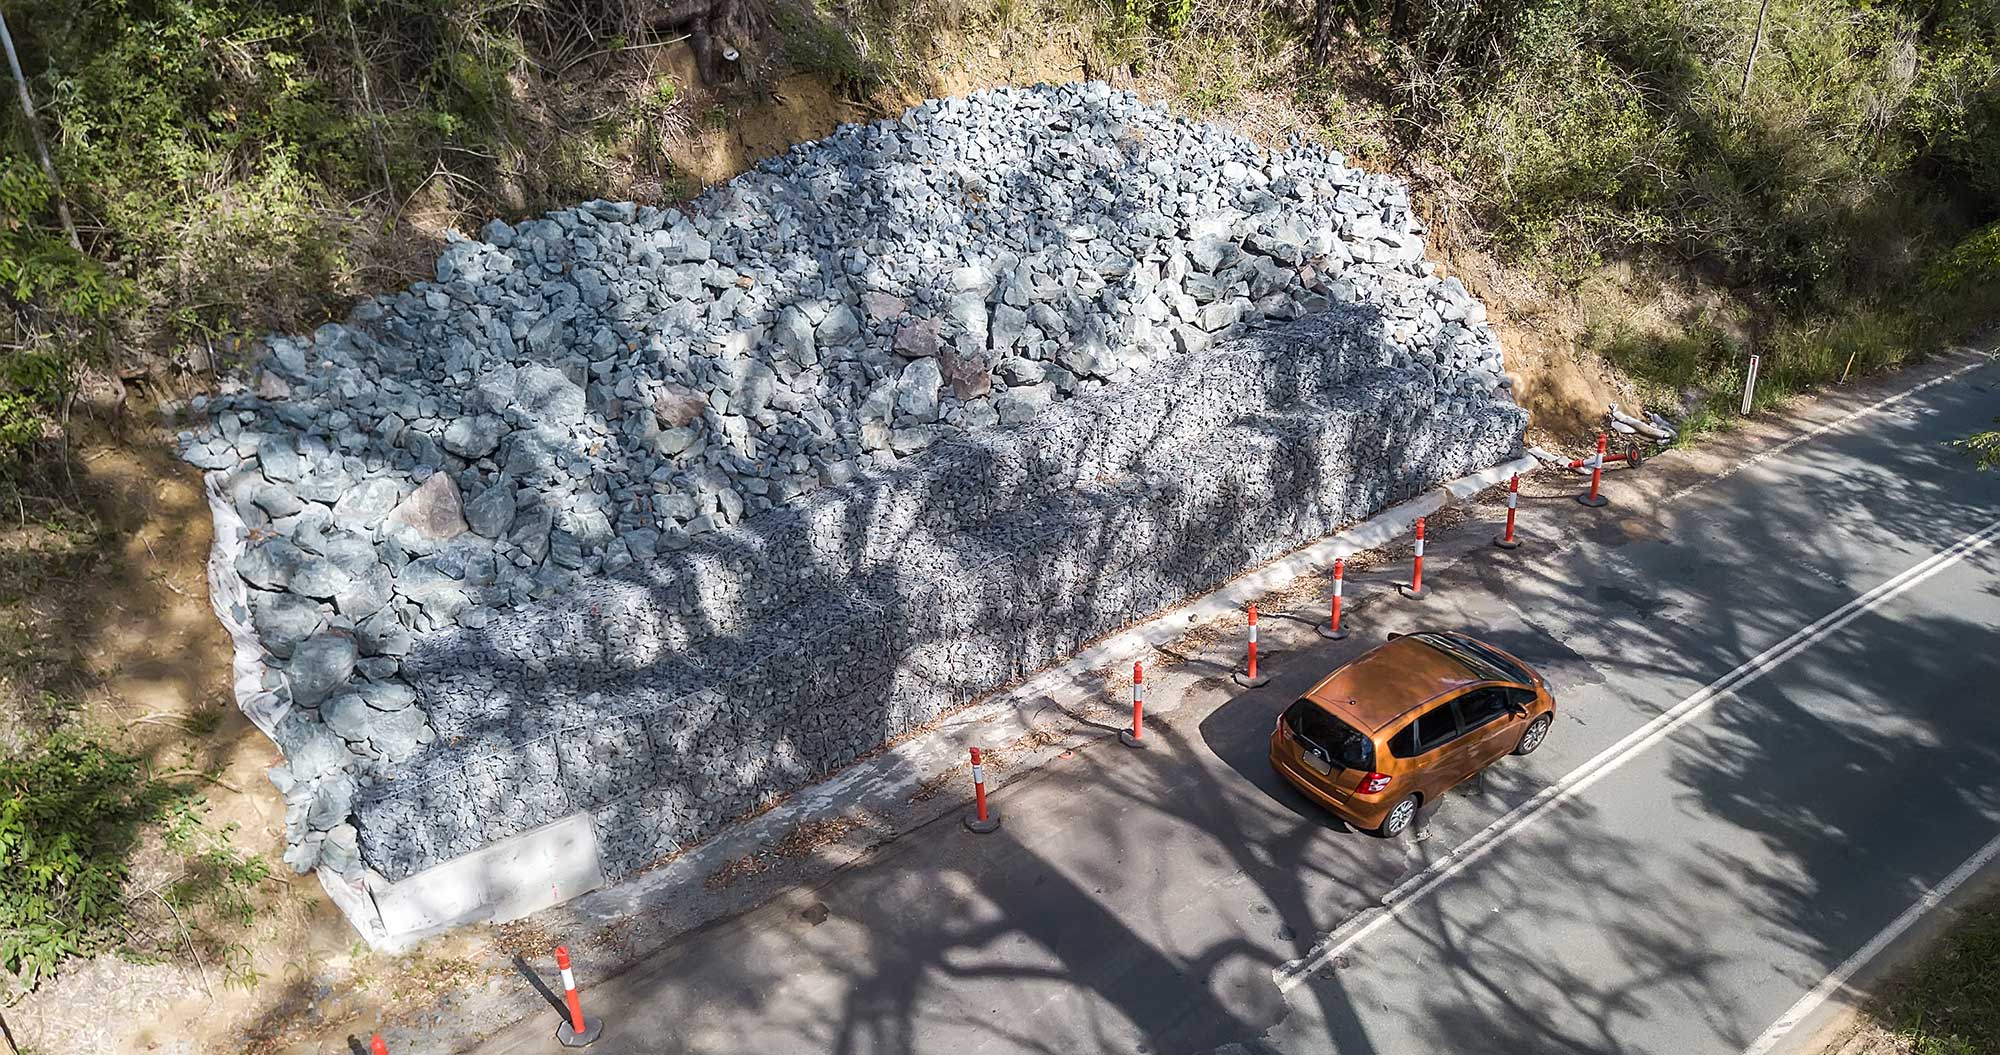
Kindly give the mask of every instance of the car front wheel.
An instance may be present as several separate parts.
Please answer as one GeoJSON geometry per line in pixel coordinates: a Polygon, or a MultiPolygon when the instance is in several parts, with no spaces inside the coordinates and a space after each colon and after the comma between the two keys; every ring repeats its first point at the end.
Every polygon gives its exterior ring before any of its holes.
{"type": "Polygon", "coordinates": [[[1524,732],[1520,741],[1512,753],[1516,755],[1528,755],[1538,748],[1545,738],[1552,723],[1552,714],[1544,713],[1533,720],[1524,732]]]}

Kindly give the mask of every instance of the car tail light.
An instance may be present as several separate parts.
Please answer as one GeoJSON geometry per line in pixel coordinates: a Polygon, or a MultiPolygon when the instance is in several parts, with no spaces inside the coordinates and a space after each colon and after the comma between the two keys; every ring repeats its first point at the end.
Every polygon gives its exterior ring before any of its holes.
{"type": "Polygon", "coordinates": [[[1392,779],[1390,775],[1371,771],[1362,777],[1357,789],[1360,793],[1369,794],[1378,793],[1387,789],[1392,779]]]}

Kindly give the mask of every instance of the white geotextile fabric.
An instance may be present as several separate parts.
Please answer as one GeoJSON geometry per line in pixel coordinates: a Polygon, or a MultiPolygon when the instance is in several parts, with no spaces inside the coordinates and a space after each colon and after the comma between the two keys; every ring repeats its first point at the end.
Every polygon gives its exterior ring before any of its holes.
{"type": "Polygon", "coordinates": [[[268,737],[276,741],[276,729],[290,709],[289,694],[277,690],[283,675],[270,669],[264,661],[265,654],[253,625],[246,581],[236,572],[236,562],[246,548],[247,530],[238,512],[223,491],[223,472],[204,473],[204,489],[213,519],[214,539],[206,569],[212,608],[233,644],[232,679],[236,705],[268,737]]]}

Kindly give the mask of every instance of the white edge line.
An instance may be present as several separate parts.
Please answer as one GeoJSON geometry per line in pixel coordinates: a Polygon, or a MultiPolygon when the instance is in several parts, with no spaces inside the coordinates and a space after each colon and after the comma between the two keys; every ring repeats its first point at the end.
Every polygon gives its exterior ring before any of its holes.
{"type": "Polygon", "coordinates": [[[1406,907],[1567,800],[1574,797],[1745,685],[1872,609],[1910,589],[2000,538],[2000,521],[1995,521],[1823,616],[1752,657],[1591,758],[1530,799],[1502,815],[1444,857],[1394,887],[1380,899],[1381,912],[1355,918],[1326,936],[1302,957],[1274,968],[1273,977],[1282,994],[1304,983],[1319,967],[1384,925],[1400,917],[1406,907]]]}
{"type": "Polygon", "coordinates": [[[1808,1016],[1842,987],[1863,967],[1876,958],[1922,917],[1932,911],[1950,894],[2000,855],[2000,836],[1996,836],[1976,853],[1931,889],[1800,999],[1745,1049],[1744,1055],[1767,1055],[1808,1016]]]}
{"type": "Polygon", "coordinates": [[[1702,479],[1668,495],[1661,500],[1662,504],[1669,503],[1734,475],[1741,470],[1788,451],[1828,432],[1885,409],[1910,397],[1938,385],[1946,383],[1970,371],[1990,364],[2000,357],[2000,353],[1980,350],[1971,350],[1978,359],[1856,409],[1769,448],[1755,453],[1714,476],[1702,479]]]}

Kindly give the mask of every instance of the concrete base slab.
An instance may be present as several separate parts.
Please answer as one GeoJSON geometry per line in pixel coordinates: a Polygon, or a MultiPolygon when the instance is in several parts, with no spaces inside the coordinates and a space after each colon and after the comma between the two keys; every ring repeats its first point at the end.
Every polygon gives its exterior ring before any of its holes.
{"type": "Polygon", "coordinates": [[[574,898],[604,885],[595,833],[589,813],[579,812],[551,824],[509,837],[395,883],[370,870],[359,876],[339,876],[320,869],[321,884],[375,950],[389,952],[403,951],[422,939],[468,923],[513,921],[574,898]]]}
{"type": "Polygon", "coordinates": [[[1000,816],[994,812],[990,812],[985,819],[981,819],[974,813],[965,814],[964,825],[969,831],[980,834],[987,834],[998,830],[1001,825],[1000,816]]]}
{"type": "Polygon", "coordinates": [[[1146,742],[1142,739],[1135,737],[1130,730],[1121,730],[1118,735],[1121,743],[1128,748],[1144,750],[1147,746],[1146,742]]]}

